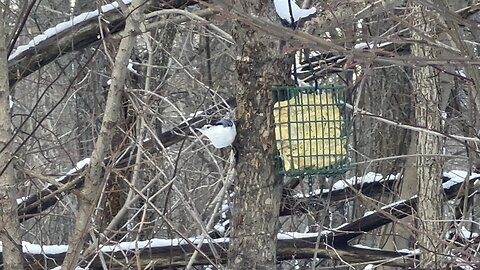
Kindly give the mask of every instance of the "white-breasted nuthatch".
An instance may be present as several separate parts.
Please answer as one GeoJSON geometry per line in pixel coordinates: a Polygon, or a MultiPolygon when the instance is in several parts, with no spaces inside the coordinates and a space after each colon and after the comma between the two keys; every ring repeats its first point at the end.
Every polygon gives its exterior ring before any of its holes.
{"type": "Polygon", "coordinates": [[[236,135],[236,129],[235,124],[233,120],[229,118],[224,118],[211,125],[209,124],[205,125],[201,128],[197,129],[199,131],[209,139],[215,148],[223,148],[231,145],[235,139],[236,135]]]}
{"type": "Polygon", "coordinates": [[[308,9],[303,9],[298,6],[295,0],[274,0],[274,4],[276,11],[278,15],[282,20],[287,21],[290,25],[292,22],[292,16],[294,21],[293,22],[294,23],[301,19],[301,18],[305,18],[310,16],[314,14],[316,12],[316,8],[312,7],[308,9]],[[289,5],[291,5],[291,11],[290,13],[290,9],[289,5]]]}

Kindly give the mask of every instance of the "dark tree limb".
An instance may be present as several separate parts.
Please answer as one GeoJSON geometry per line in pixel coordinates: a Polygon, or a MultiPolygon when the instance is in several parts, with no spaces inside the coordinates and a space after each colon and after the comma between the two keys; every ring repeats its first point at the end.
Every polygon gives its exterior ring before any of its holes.
{"type": "MultiPolygon", "coordinates": [[[[318,257],[342,261],[350,263],[373,263],[401,267],[407,267],[412,266],[415,258],[411,254],[385,250],[354,247],[348,245],[348,241],[363,234],[411,214],[415,207],[418,199],[414,198],[385,207],[369,215],[365,216],[339,228],[311,237],[280,237],[277,243],[277,252],[278,260],[305,259],[312,258],[315,251],[315,243],[319,242],[319,247],[316,251],[318,257]]],[[[142,249],[138,254],[134,251],[120,251],[112,253],[105,252],[107,263],[110,269],[120,268],[126,266],[121,262],[135,262],[135,256],[140,256],[139,260],[144,266],[152,261],[157,269],[185,266],[195,248],[187,244],[172,246],[166,246],[142,249]]],[[[53,267],[62,263],[64,253],[57,254],[33,255],[25,255],[33,269],[41,269],[46,265],[53,267]]],[[[462,189],[463,183],[458,183],[444,189],[447,199],[455,198],[462,189]]],[[[218,263],[224,263],[226,259],[226,252],[229,243],[221,242],[213,244],[221,259],[218,263]]],[[[98,257],[93,260],[91,269],[102,269],[98,257]]],[[[203,245],[202,249],[209,257],[214,255],[209,245],[203,245]]],[[[199,255],[195,264],[201,265],[210,263],[204,258],[199,255]]],[[[480,178],[470,179],[471,184],[480,178]]]]}
{"type": "MultiPolygon", "coordinates": [[[[104,34],[110,35],[118,33],[124,29],[125,23],[125,17],[129,14],[124,14],[118,9],[113,9],[102,14],[102,20],[103,24],[99,26],[99,21],[98,16],[94,16],[75,25],[61,32],[51,36],[34,47],[31,47],[8,60],[9,78],[10,88],[17,82],[48,64],[59,57],[76,51],[80,51],[86,48],[94,45],[101,41],[98,37],[101,28],[104,34]]],[[[154,0],[152,7],[156,9],[176,8],[180,8],[186,5],[196,4],[196,1],[181,0],[167,1],[154,0]]]]}
{"type": "MultiPolygon", "coordinates": [[[[109,269],[126,269],[132,263],[140,262],[144,268],[148,263],[156,269],[164,269],[174,267],[185,267],[188,263],[189,259],[196,249],[190,245],[186,243],[178,245],[155,247],[141,249],[137,252],[134,250],[127,250],[103,253],[106,263],[109,269]]],[[[391,251],[353,247],[346,245],[333,246],[324,244],[320,244],[319,248],[316,251],[318,257],[322,258],[345,261],[349,263],[368,263],[372,262],[381,263],[385,265],[401,267],[407,267],[413,265],[414,259],[410,254],[391,251]]],[[[277,243],[277,259],[280,261],[296,259],[305,259],[312,258],[315,251],[315,244],[318,237],[302,237],[304,238],[286,239],[280,239],[277,243]]],[[[25,255],[31,269],[45,269],[45,267],[52,268],[62,263],[65,253],[51,254],[46,253],[47,254],[25,255]]],[[[212,250],[212,245],[221,260],[217,263],[225,263],[228,249],[228,242],[218,242],[211,245],[204,244],[201,249],[204,252],[210,257],[214,257],[212,250]]],[[[97,255],[89,266],[89,269],[103,269],[99,257],[97,255]]],[[[203,257],[198,256],[194,264],[197,265],[207,265],[211,263],[203,257]]],[[[325,243],[326,236],[320,237],[321,243],[325,243]]],[[[90,261],[87,257],[84,261],[90,261]]]]}
{"type": "MultiPolygon", "coordinates": [[[[54,205],[65,195],[78,188],[82,185],[84,173],[87,166],[73,174],[67,175],[58,183],[65,185],[60,188],[57,186],[51,185],[35,194],[28,197],[19,204],[18,209],[19,218],[21,222],[36,216],[54,205]]],[[[227,104],[218,104],[213,106],[206,110],[202,116],[195,117],[186,122],[179,125],[170,130],[159,135],[159,139],[162,147],[169,147],[183,140],[189,135],[191,135],[191,130],[202,126],[206,123],[208,116],[227,106],[235,106],[235,99],[227,99],[227,104]]],[[[105,161],[105,165],[114,161],[118,169],[129,165],[130,160],[135,156],[137,150],[136,145],[132,145],[123,152],[121,160],[112,160],[108,157],[105,161]]],[[[155,140],[149,140],[142,145],[148,151],[157,152],[162,150],[155,140]]]]}
{"type": "MultiPolygon", "coordinates": [[[[345,243],[358,236],[387,224],[413,214],[417,206],[418,199],[416,196],[407,200],[394,203],[390,206],[383,207],[371,214],[356,220],[340,228],[343,232],[337,235],[335,241],[342,243],[345,243]]],[[[459,193],[463,188],[463,182],[462,182],[443,189],[447,200],[453,199],[459,195],[459,193]]],[[[468,184],[472,184],[476,181],[480,179],[480,177],[470,179],[468,184]]]]}

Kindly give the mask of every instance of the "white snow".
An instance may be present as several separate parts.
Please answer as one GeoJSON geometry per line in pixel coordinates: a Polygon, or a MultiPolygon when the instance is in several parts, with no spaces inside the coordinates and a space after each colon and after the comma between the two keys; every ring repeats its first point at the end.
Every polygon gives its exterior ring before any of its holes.
{"type": "Polygon", "coordinates": [[[33,244],[28,242],[22,241],[23,251],[24,253],[31,254],[58,254],[63,253],[67,251],[68,247],[67,245],[43,245],[33,244]]]}
{"type": "MultiPolygon", "coordinates": [[[[355,176],[351,178],[337,181],[332,187],[332,191],[341,190],[353,185],[377,182],[393,181],[399,179],[400,174],[393,175],[389,175],[384,177],[380,174],[372,172],[369,172],[363,176],[357,177],[355,176]]],[[[464,182],[466,178],[468,172],[459,170],[452,170],[443,174],[443,176],[450,179],[442,185],[444,189],[448,189],[454,185],[464,182]]],[[[313,196],[324,194],[329,192],[328,188],[324,189],[318,189],[313,192],[313,196]]],[[[480,174],[474,173],[470,174],[470,179],[480,177],[480,174]]],[[[294,196],[297,198],[302,198],[310,196],[299,193],[294,196]]],[[[392,204],[383,207],[388,207],[401,202],[396,202],[392,204]]]]}
{"type": "MultiPolygon", "coordinates": [[[[465,239],[470,239],[479,237],[479,233],[473,232],[470,231],[463,226],[461,228],[456,230],[457,235],[462,238],[465,239]]],[[[451,234],[456,232],[454,232],[450,231],[445,234],[446,239],[451,239],[451,234]]]]}
{"type": "MultiPolygon", "coordinates": [[[[183,239],[152,239],[143,241],[124,242],[114,245],[107,245],[100,248],[101,252],[112,252],[130,250],[138,248],[139,249],[148,248],[163,247],[176,246],[188,243],[183,239]]],[[[229,238],[220,238],[210,240],[206,239],[202,241],[205,243],[225,243],[229,242],[229,238]]],[[[199,244],[202,240],[199,238],[189,238],[189,242],[190,241],[195,244],[199,244]]]]}
{"type": "Polygon", "coordinates": [[[225,220],[227,221],[219,222],[215,225],[214,224],[214,229],[222,236],[224,236],[225,235],[226,227],[230,222],[230,220],[225,220]]]}
{"type": "MultiPolygon", "coordinates": [[[[282,240],[295,239],[302,238],[306,238],[317,237],[318,235],[318,233],[308,233],[290,232],[281,232],[277,234],[277,239],[282,240]]],[[[328,232],[330,232],[329,230],[328,232]]],[[[322,234],[324,234],[323,232],[322,234]]]]}
{"type": "MultiPolygon", "coordinates": [[[[90,268],[86,268],[78,267],[78,266],[74,269],[77,270],[87,270],[90,268]]],[[[57,266],[57,267],[50,269],[53,270],[61,270],[61,266],[57,266]]]]}
{"type": "Polygon", "coordinates": [[[464,78],[468,78],[465,73],[466,72],[462,69],[458,70],[456,70],[455,73],[456,73],[462,77],[464,78]]]}
{"type": "Polygon", "coordinates": [[[21,197],[16,199],[17,204],[21,204],[22,203],[28,199],[28,197],[21,197]]]}
{"type": "Polygon", "coordinates": [[[189,115],[189,118],[187,118],[187,121],[191,119],[199,116],[204,115],[204,111],[202,110],[198,111],[194,113],[190,113],[189,115]]]}
{"type": "Polygon", "coordinates": [[[66,177],[74,174],[82,169],[89,164],[91,159],[90,158],[86,158],[82,160],[78,162],[77,162],[76,166],[69,171],[63,176],[59,178],[56,179],[56,181],[60,181],[64,179],[66,177]]]}
{"type": "Polygon", "coordinates": [[[365,249],[374,250],[381,250],[383,249],[371,247],[360,244],[355,244],[357,245],[353,245],[353,247],[365,249]]]}
{"type": "MultiPolygon", "coordinates": [[[[354,177],[344,180],[337,181],[333,186],[332,190],[340,190],[356,184],[363,184],[367,183],[380,182],[392,180],[396,180],[399,176],[400,175],[388,175],[388,176],[384,178],[383,175],[377,173],[369,172],[366,175],[359,177],[354,176],[354,177]]],[[[325,189],[324,189],[323,192],[329,192],[324,190],[327,190],[325,189]]]]}
{"type": "MultiPolygon", "coordinates": [[[[57,254],[66,252],[68,247],[67,245],[43,245],[33,244],[28,242],[22,241],[22,249],[24,253],[31,254],[57,254]]],[[[3,247],[1,241],[0,244],[0,252],[3,252],[3,247]]]]}
{"type": "Polygon", "coordinates": [[[410,249],[399,249],[401,250],[397,250],[397,252],[411,254],[409,255],[414,255],[422,253],[420,251],[420,249],[408,250],[410,249]]]}
{"type": "MultiPolygon", "coordinates": [[[[354,177],[347,179],[340,180],[335,183],[332,188],[332,191],[341,190],[353,185],[377,182],[393,181],[399,178],[401,174],[393,175],[389,175],[386,177],[384,177],[380,174],[372,172],[369,172],[363,176],[359,177],[354,176],[354,177]]],[[[331,190],[327,188],[323,189],[318,189],[313,192],[313,196],[327,193],[331,190]]],[[[300,193],[294,196],[298,198],[308,197],[309,196],[300,193]]]]}
{"type": "Polygon", "coordinates": [[[479,234],[475,232],[472,232],[468,230],[464,227],[462,225],[462,228],[460,230],[460,234],[463,238],[467,239],[480,237],[479,236],[479,234]]]}
{"type": "MultiPolygon", "coordinates": [[[[450,179],[442,184],[443,188],[447,189],[451,187],[456,184],[464,182],[467,176],[468,172],[466,171],[456,170],[452,170],[452,171],[445,173],[444,172],[444,176],[450,178],[450,179]]],[[[470,178],[471,179],[478,177],[480,177],[480,174],[475,173],[471,173],[470,178]]]]}
{"type": "Polygon", "coordinates": [[[138,70],[135,70],[133,66],[133,62],[130,58],[129,60],[129,64],[128,62],[127,69],[129,70],[133,73],[137,75],[138,75],[140,74],[136,71],[138,70]]]}
{"type": "Polygon", "coordinates": [[[287,22],[291,23],[291,17],[289,5],[289,1],[291,4],[292,13],[293,17],[295,23],[296,22],[302,18],[304,18],[314,14],[316,12],[316,8],[312,7],[308,9],[303,9],[299,7],[295,0],[274,0],[274,5],[277,13],[280,18],[287,21],[287,22]]]}
{"type": "MultiPolygon", "coordinates": [[[[94,11],[86,12],[79,15],[67,21],[58,24],[53,27],[46,30],[41,34],[34,37],[28,44],[19,46],[8,58],[9,61],[13,59],[25,51],[29,49],[38,45],[45,40],[62,32],[78,24],[98,16],[100,11],[96,10],[94,11]]],[[[105,13],[117,8],[118,8],[118,2],[113,2],[100,7],[101,13],[105,13]]],[[[130,4],[132,0],[122,0],[126,4],[130,4]]]]}
{"type": "Polygon", "coordinates": [[[392,44],[392,42],[376,43],[370,43],[361,42],[363,43],[359,43],[354,46],[354,49],[360,49],[377,48],[381,48],[388,45],[392,44]]]}
{"type": "Polygon", "coordinates": [[[363,216],[364,217],[368,216],[375,213],[377,211],[366,211],[363,216]]]}
{"type": "MultiPolygon", "coordinates": [[[[403,203],[407,201],[405,200],[399,200],[401,201],[397,201],[386,205],[380,208],[383,209],[381,210],[393,207],[397,205],[403,204],[403,203]]],[[[412,197],[410,198],[412,199],[417,197],[417,195],[416,195],[412,197]]]]}
{"type": "MultiPolygon", "coordinates": [[[[175,246],[188,243],[182,239],[150,239],[152,240],[141,241],[125,242],[114,245],[105,245],[99,249],[103,252],[112,252],[128,250],[139,248],[154,247],[162,247],[175,246]]],[[[66,245],[43,245],[33,244],[28,242],[22,241],[23,252],[27,254],[58,254],[67,252],[68,246],[66,245]]],[[[227,238],[220,238],[218,239],[208,240],[204,240],[205,243],[209,242],[220,243],[225,243],[230,240],[227,238]]],[[[199,243],[201,239],[193,238],[188,239],[195,244],[199,243]]],[[[0,252],[4,251],[3,250],[2,246],[0,241],[0,252]]]]}
{"type": "MultiPolygon", "coordinates": [[[[137,75],[139,75],[139,72],[135,69],[133,65],[133,61],[130,59],[129,58],[129,62],[127,66],[127,69],[131,72],[137,75]]],[[[111,84],[111,79],[108,79],[107,82],[106,82],[109,87],[111,84]]]]}

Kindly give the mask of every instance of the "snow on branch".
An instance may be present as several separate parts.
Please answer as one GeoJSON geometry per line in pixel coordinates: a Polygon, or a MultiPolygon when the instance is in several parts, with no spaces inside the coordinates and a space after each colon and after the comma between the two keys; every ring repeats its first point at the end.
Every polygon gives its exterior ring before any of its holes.
{"type": "MultiPolygon", "coordinates": [[[[159,268],[178,267],[186,266],[195,248],[182,239],[152,239],[143,241],[124,242],[112,245],[100,245],[94,254],[87,254],[81,266],[94,269],[103,267],[99,257],[104,257],[106,265],[111,269],[128,267],[129,262],[136,261],[141,263],[143,268],[148,264],[159,268]],[[97,256],[100,252],[104,256],[97,256]]],[[[406,267],[412,265],[411,253],[405,253],[345,246],[331,246],[326,243],[326,235],[322,235],[321,244],[317,250],[315,247],[318,234],[304,234],[280,233],[278,237],[277,255],[279,260],[291,260],[293,255],[296,259],[311,258],[316,251],[319,257],[330,259],[342,260],[350,262],[365,263],[373,261],[380,261],[392,266],[406,267]]],[[[23,242],[23,250],[26,258],[32,269],[45,269],[45,267],[53,268],[61,264],[68,247],[64,245],[39,245],[23,242]]],[[[227,260],[228,239],[222,238],[211,240],[203,239],[202,251],[213,259],[216,253],[219,263],[223,263],[227,260]]],[[[198,256],[194,264],[199,265],[210,264],[203,256],[198,256]]],[[[200,239],[190,238],[190,243],[199,244],[200,239]]]]}
{"type": "MultiPolygon", "coordinates": [[[[61,198],[73,190],[80,187],[83,180],[83,173],[88,164],[89,158],[81,161],[72,169],[63,176],[55,180],[64,186],[60,188],[57,186],[49,185],[44,189],[26,198],[19,199],[18,212],[20,218],[20,222],[27,220],[55,205],[61,198]]],[[[159,141],[152,140],[148,140],[143,143],[142,147],[149,151],[154,151],[171,146],[180,141],[190,134],[195,128],[203,126],[206,122],[207,117],[220,109],[230,106],[234,106],[235,100],[230,98],[225,104],[221,103],[213,106],[206,110],[202,115],[196,116],[163,133],[158,136],[159,141]]],[[[121,168],[128,165],[130,160],[137,152],[136,145],[132,145],[131,147],[127,148],[117,161],[114,163],[117,168],[121,168]]],[[[108,164],[112,161],[108,157],[104,163],[108,164]]]]}
{"type": "MultiPolygon", "coordinates": [[[[100,41],[100,28],[103,33],[114,34],[123,30],[125,23],[125,15],[120,12],[116,1],[112,1],[112,3],[102,6],[97,10],[83,13],[65,22],[60,23],[53,27],[48,29],[41,34],[36,36],[26,44],[18,47],[8,58],[9,80],[10,86],[46,65],[59,57],[75,51],[79,51],[96,44],[100,41]],[[98,20],[100,10],[102,20],[98,20]],[[105,22],[100,26],[99,21],[105,22]]],[[[155,8],[178,8],[186,4],[195,4],[186,0],[170,3],[162,3],[155,8]]],[[[129,4],[132,0],[123,0],[124,4],[129,4]]]]}
{"type": "MultiPolygon", "coordinates": [[[[283,232],[278,234],[277,251],[279,260],[290,260],[294,255],[296,259],[311,258],[315,252],[319,257],[345,261],[352,263],[384,263],[391,266],[407,267],[413,264],[417,252],[413,251],[398,252],[376,249],[360,246],[349,246],[348,241],[363,234],[411,214],[416,207],[417,197],[396,202],[382,207],[361,218],[333,229],[323,231],[319,233],[311,233],[305,234],[293,232],[283,232]],[[318,240],[318,250],[315,246],[318,240]]],[[[149,260],[138,260],[145,263],[154,262],[156,267],[184,266],[188,263],[188,259],[196,248],[181,239],[152,239],[147,241],[129,242],[124,242],[114,245],[101,245],[97,251],[103,253],[109,267],[123,267],[122,262],[132,261],[133,257],[138,256],[149,260]]],[[[63,246],[42,246],[24,243],[24,250],[27,260],[31,262],[41,262],[42,267],[46,265],[53,267],[61,263],[67,247],[63,246]]],[[[461,171],[445,172],[444,190],[448,199],[454,198],[469,175],[461,171]]],[[[228,238],[220,238],[213,240],[205,239],[205,245],[201,248],[204,253],[213,258],[215,252],[220,262],[225,262],[228,248],[228,238]],[[216,250],[212,251],[212,245],[216,250]]],[[[89,267],[101,267],[101,262],[94,253],[85,259],[90,261],[89,267]]],[[[195,264],[210,264],[207,260],[201,256],[196,259],[195,264]]],[[[480,176],[473,173],[468,179],[473,182],[478,180],[480,176]]],[[[198,244],[199,239],[191,238],[191,242],[198,244]]],[[[380,182],[370,180],[370,184],[380,182]]]]}
{"type": "MultiPolygon", "coordinates": [[[[97,21],[100,14],[108,13],[115,9],[119,8],[118,2],[114,2],[102,6],[97,10],[83,13],[67,21],[58,24],[48,29],[41,34],[34,37],[28,44],[17,47],[15,51],[8,57],[8,61],[12,61],[26,51],[37,46],[41,45],[41,43],[81,23],[84,23],[93,20],[97,21]]],[[[130,4],[132,0],[121,0],[126,4],[130,4]]]]}

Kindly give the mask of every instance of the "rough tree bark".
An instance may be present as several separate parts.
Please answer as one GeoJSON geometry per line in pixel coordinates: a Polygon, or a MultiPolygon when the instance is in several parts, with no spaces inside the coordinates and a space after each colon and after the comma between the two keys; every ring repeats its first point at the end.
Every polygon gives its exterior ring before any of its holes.
{"type": "MultiPolygon", "coordinates": [[[[418,179],[418,228],[418,243],[422,251],[422,267],[439,267],[436,255],[441,251],[442,227],[440,221],[442,217],[442,205],[443,199],[441,178],[442,174],[442,161],[440,157],[435,155],[441,154],[442,146],[442,141],[439,137],[420,132],[417,137],[416,151],[418,155],[426,155],[417,157],[416,163],[418,179]]],[[[441,114],[439,108],[440,103],[437,84],[438,76],[432,66],[414,67],[413,71],[414,87],[414,103],[416,124],[434,130],[441,130],[441,114]]],[[[416,4],[410,4],[415,29],[412,33],[412,39],[416,41],[411,48],[414,56],[429,58],[436,58],[436,49],[422,43],[426,35],[435,40],[435,24],[438,20],[433,20],[434,12],[416,4]]]]}
{"type": "MultiPolygon", "coordinates": [[[[237,166],[237,176],[235,180],[235,192],[232,225],[231,245],[229,249],[228,264],[227,269],[276,269],[276,246],[279,208],[281,195],[281,180],[276,176],[274,167],[275,145],[273,122],[273,109],[272,86],[281,82],[287,77],[288,69],[285,59],[280,53],[279,42],[264,32],[243,21],[236,21],[233,30],[233,36],[237,45],[237,55],[236,68],[238,76],[237,108],[239,156],[237,166]]],[[[266,0],[256,1],[252,0],[233,0],[234,13],[239,12],[264,18],[275,18],[272,1],[266,0]]]]}
{"type": "MultiPolygon", "coordinates": [[[[3,269],[23,269],[23,263],[19,220],[18,222],[16,197],[18,198],[17,190],[18,184],[14,177],[14,170],[11,161],[11,145],[8,145],[12,135],[12,127],[10,115],[8,70],[7,65],[6,30],[6,25],[4,21],[4,16],[1,16],[0,21],[0,116],[0,240],[3,246],[3,269]]],[[[5,14],[2,7],[0,14],[5,14]]]]}
{"type": "Polygon", "coordinates": [[[103,162],[106,155],[109,150],[120,113],[121,107],[121,98],[127,72],[127,67],[132,50],[135,43],[135,38],[139,33],[141,20],[145,3],[148,0],[134,0],[128,10],[125,29],[123,34],[124,36],[119,46],[112,72],[112,78],[103,119],[101,129],[94,148],[85,181],[85,185],[79,193],[79,208],[75,227],[69,242],[69,246],[62,269],[66,270],[75,268],[79,255],[84,243],[84,239],[90,228],[91,219],[97,205],[97,202],[106,180],[104,173],[103,162]]]}

